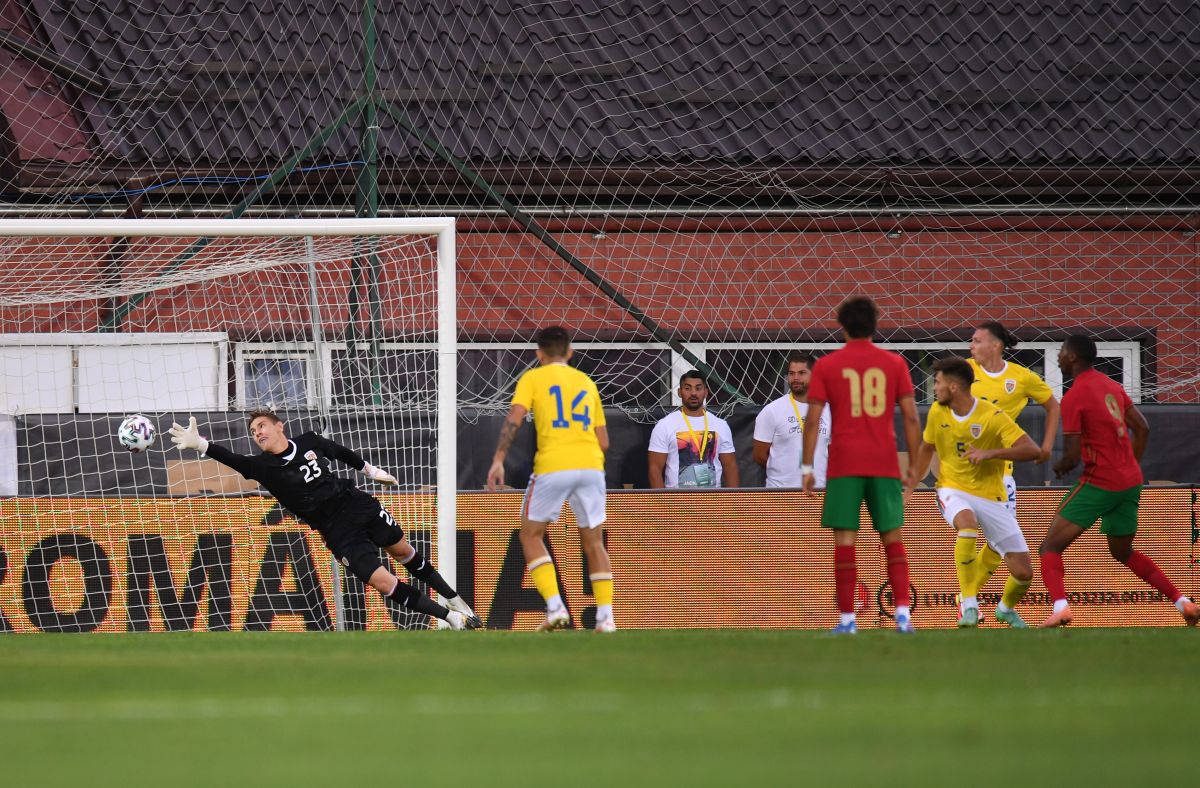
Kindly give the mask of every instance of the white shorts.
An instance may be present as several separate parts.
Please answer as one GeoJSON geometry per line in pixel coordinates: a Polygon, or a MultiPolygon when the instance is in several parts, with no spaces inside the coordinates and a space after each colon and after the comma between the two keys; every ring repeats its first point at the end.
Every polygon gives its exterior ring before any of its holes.
{"type": "Polygon", "coordinates": [[[987,543],[1002,556],[1012,553],[1029,552],[1028,545],[1008,502],[999,502],[972,495],[953,488],[938,488],[938,498],[939,506],[946,521],[953,526],[955,518],[963,511],[968,510],[972,511],[982,530],[987,543]]]}
{"type": "Polygon", "coordinates": [[[1006,504],[1015,517],[1016,511],[1016,486],[1014,477],[1010,475],[1006,475],[1003,479],[1004,483],[1006,498],[1006,504]]]}
{"type": "Polygon", "coordinates": [[[563,503],[568,502],[579,526],[583,528],[596,528],[606,521],[606,488],[604,471],[587,469],[557,471],[532,475],[527,486],[522,507],[522,518],[537,522],[556,523],[561,515],[563,503]]]}

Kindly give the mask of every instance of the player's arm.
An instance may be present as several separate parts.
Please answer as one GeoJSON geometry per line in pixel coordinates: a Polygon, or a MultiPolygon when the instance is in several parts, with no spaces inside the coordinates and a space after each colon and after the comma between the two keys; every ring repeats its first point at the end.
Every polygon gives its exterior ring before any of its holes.
{"type": "Polygon", "coordinates": [[[1147,446],[1150,428],[1143,414],[1134,406],[1134,405],[1129,404],[1124,413],[1125,425],[1131,433],[1132,448],[1135,458],[1140,462],[1147,446]]]}
{"type": "Polygon", "coordinates": [[[764,469],[768,462],[774,434],[774,428],[767,409],[762,409],[755,420],[752,448],[752,460],[764,469]]]}
{"type": "Polygon", "coordinates": [[[595,428],[595,434],[602,452],[607,453],[610,445],[610,441],[606,426],[599,426],[595,428]]]}
{"type": "Polygon", "coordinates": [[[769,459],[772,443],[762,441],[755,439],[753,442],[752,457],[755,463],[765,468],[769,459]]]}
{"type": "Polygon", "coordinates": [[[1041,449],[1027,434],[1023,434],[1009,447],[992,449],[970,448],[963,455],[964,459],[975,465],[988,460],[1000,460],[1023,461],[1037,460],[1041,454],[1041,449]]]}
{"type": "Polygon", "coordinates": [[[254,479],[254,458],[248,456],[237,454],[200,436],[195,416],[189,418],[189,423],[186,428],[174,422],[169,430],[172,443],[181,449],[194,449],[201,455],[213,459],[234,470],[247,479],[254,479]]]}
{"type": "Polygon", "coordinates": [[[667,454],[650,450],[648,453],[648,475],[650,488],[655,489],[660,489],[665,488],[664,472],[667,459],[667,454]]]}
{"type": "Polygon", "coordinates": [[[1069,472],[1079,464],[1081,457],[1081,436],[1083,427],[1080,409],[1074,396],[1075,392],[1071,391],[1066,394],[1061,403],[1061,409],[1063,436],[1063,452],[1058,462],[1052,467],[1056,478],[1060,478],[1069,472]]]}
{"type": "Polygon", "coordinates": [[[314,433],[313,435],[316,443],[326,455],[341,462],[358,471],[368,478],[379,483],[387,485],[394,485],[398,483],[397,479],[385,470],[376,467],[367,462],[356,452],[351,449],[336,442],[314,433]]]}
{"type": "Polygon", "coordinates": [[[1063,439],[1063,454],[1053,468],[1056,478],[1060,478],[1068,473],[1079,464],[1081,457],[1081,434],[1077,432],[1064,432],[1063,439]]]}
{"type": "Polygon", "coordinates": [[[740,487],[740,476],[735,452],[727,452],[718,454],[718,459],[722,466],[722,486],[728,488],[735,488],[740,487]]]}
{"type": "Polygon", "coordinates": [[[1057,398],[1052,395],[1041,404],[1046,412],[1045,430],[1041,444],[1039,457],[1035,460],[1035,464],[1041,464],[1049,460],[1056,440],[1061,411],[1057,398]]]}
{"type": "MultiPolygon", "coordinates": [[[[805,429],[802,435],[802,451],[801,460],[802,488],[806,495],[812,496],[815,488],[815,476],[813,472],[813,465],[818,437],[820,429],[805,429]]],[[[810,388],[809,407],[806,419],[807,423],[819,425],[821,417],[826,405],[825,400],[813,399],[810,388]]]]}
{"type": "Polygon", "coordinates": [[[936,450],[935,445],[922,440],[914,457],[910,452],[910,466],[914,467],[916,471],[915,475],[911,474],[905,481],[905,493],[909,492],[927,476],[936,450]]]}
{"type": "MultiPolygon", "coordinates": [[[[912,490],[925,475],[917,476],[916,457],[922,444],[921,425],[913,393],[908,393],[901,396],[898,401],[902,417],[903,430],[908,451],[909,462],[905,486],[912,490]]],[[[906,367],[903,374],[909,374],[906,367]]]]}
{"type": "Polygon", "coordinates": [[[511,445],[528,412],[525,406],[513,403],[501,427],[497,445],[487,477],[487,488],[494,491],[504,483],[504,460],[511,445]]]}

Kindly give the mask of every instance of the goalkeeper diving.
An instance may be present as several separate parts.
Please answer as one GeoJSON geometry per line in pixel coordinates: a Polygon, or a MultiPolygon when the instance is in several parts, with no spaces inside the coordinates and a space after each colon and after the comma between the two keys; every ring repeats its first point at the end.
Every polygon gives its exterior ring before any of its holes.
{"type": "Polygon", "coordinates": [[[169,431],[173,443],[181,449],[192,449],[229,467],[265,488],[280,504],[319,533],[333,556],[360,580],[403,607],[444,620],[454,630],[481,628],[482,621],[425,557],[406,539],[403,531],[375,497],[357,488],[353,481],[332,475],[329,462],[336,459],[362,473],[370,480],[387,485],[397,485],[396,477],[371,465],[351,449],[309,431],[289,440],[283,422],[270,410],[254,410],[248,415],[249,431],[262,453],[258,455],[241,455],[201,437],[194,416],[186,428],[174,423],[169,431]],[[380,548],[402,564],[410,575],[434,588],[446,602],[446,606],[436,603],[416,588],[395,577],[379,554],[380,548]]]}

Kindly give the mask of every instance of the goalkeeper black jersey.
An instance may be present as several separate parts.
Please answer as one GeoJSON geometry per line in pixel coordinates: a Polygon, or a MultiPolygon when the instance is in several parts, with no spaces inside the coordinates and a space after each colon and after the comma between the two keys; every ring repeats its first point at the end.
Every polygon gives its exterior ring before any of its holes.
{"type": "Polygon", "coordinates": [[[208,444],[207,456],[235,470],[244,477],[258,482],[278,500],[280,504],[299,518],[317,528],[325,526],[350,493],[357,488],[353,481],[332,475],[329,460],[337,459],[356,470],[362,470],[366,463],[355,451],[311,432],[306,432],[289,441],[287,450],[281,454],[240,455],[212,442],[208,444]]]}

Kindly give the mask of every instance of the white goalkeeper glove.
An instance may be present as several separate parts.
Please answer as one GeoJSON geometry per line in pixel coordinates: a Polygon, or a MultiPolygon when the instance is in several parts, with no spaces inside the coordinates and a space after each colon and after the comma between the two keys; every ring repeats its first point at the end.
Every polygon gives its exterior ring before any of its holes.
{"type": "Polygon", "coordinates": [[[194,416],[189,418],[189,425],[185,428],[174,422],[169,430],[172,443],[182,449],[188,448],[197,450],[202,455],[206,454],[209,442],[199,434],[196,418],[194,416]]]}
{"type": "Polygon", "coordinates": [[[394,485],[398,484],[398,480],[389,473],[379,468],[374,467],[369,463],[365,463],[360,472],[370,479],[381,484],[388,485],[394,485]]]}

